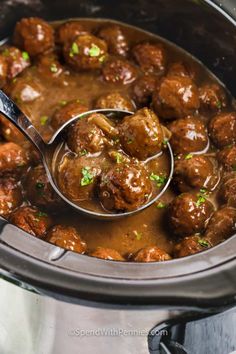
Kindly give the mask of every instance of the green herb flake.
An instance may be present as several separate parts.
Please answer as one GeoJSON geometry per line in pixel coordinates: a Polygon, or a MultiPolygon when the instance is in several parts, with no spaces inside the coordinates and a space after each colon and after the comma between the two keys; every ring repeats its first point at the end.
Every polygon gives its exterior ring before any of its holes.
{"type": "Polygon", "coordinates": [[[133,142],[133,140],[132,139],[128,139],[127,144],[132,144],[133,142]]]}
{"type": "Polygon", "coordinates": [[[40,119],[40,124],[43,126],[45,126],[49,118],[47,117],[49,116],[42,116],[40,119]]]}
{"type": "Polygon", "coordinates": [[[135,235],[137,240],[141,240],[142,238],[142,233],[135,230],[134,232],[133,230],[134,235],[135,235]]]}
{"type": "Polygon", "coordinates": [[[50,70],[52,73],[57,73],[58,72],[58,68],[56,64],[54,62],[52,65],[51,63],[50,70]]]}
{"type": "Polygon", "coordinates": [[[62,106],[64,106],[68,103],[67,102],[66,100],[62,100],[58,103],[62,106]]]}
{"type": "Polygon", "coordinates": [[[192,159],[193,155],[194,154],[188,154],[186,155],[185,156],[185,160],[187,160],[192,159]]]}
{"type": "Polygon", "coordinates": [[[39,211],[38,213],[37,211],[37,215],[36,213],[37,217],[41,218],[42,217],[47,217],[48,215],[44,212],[39,211]]]}
{"type": "Polygon", "coordinates": [[[77,54],[79,54],[80,51],[79,50],[78,44],[75,42],[73,42],[73,43],[70,50],[69,56],[72,57],[77,54]]]}
{"type": "Polygon", "coordinates": [[[115,154],[116,163],[119,164],[123,162],[123,156],[118,152],[116,153],[115,154]]]}
{"type": "Polygon", "coordinates": [[[83,149],[79,154],[80,156],[84,156],[88,154],[88,151],[85,149],[83,149]]]}
{"type": "Polygon", "coordinates": [[[217,101],[216,104],[217,108],[220,109],[222,108],[222,103],[219,101],[217,101]]]}
{"type": "Polygon", "coordinates": [[[30,58],[28,52],[24,51],[22,53],[22,57],[25,61],[29,61],[30,58]]]}
{"type": "Polygon", "coordinates": [[[203,188],[201,190],[200,188],[200,193],[203,194],[207,194],[207,190],[203,188]]]}
{"type": "Polygon", "coordinates": [[[165,176],[156,175],[153,173],[151,173],[150,178],[151,182],[152,181],[158,182],[156,183],[157,187],[163,187],[161,186],[165,185],[166,181],[167,181],[167,177],[165,176]]]}
{"type": "Polygon", "coordinates": [[[99,59],[99,62],[102,63],[105,61],[106,57],[104,54],[103,57],[102,55],[99,59]]]}
{"type": "Polygon", "coordinates": [[[166,204],[160,201],[160,202],[157,203],[156,206],[157,209],[162,209],[166,207],[166,204]]]}
{"type": "Polygon", "coordinates": [[[89,50],[89,56],[92,57],[98,57],[101,53],[100,49],[97,45],[93,44],[92,44],[91,48],[89,50]]]}
{"type": "Polygon", "coordinates": [[[82,187],[83,186],[86,186],[92,183],[93,183],[94,179],[94,177],[92,173],[90,171],[90,167],[86,167],[82,168],[82,174],[83,178],[82,178],[80,183],[82,187]]]}
{"type": "Polygon", "coordinates": [[[203,195],[199,194],[198,197],[198,201],[197,199],[196,206],[198,207],[206,201],[206,199],[203,195]]]}
{"type": "Polygon", "coordinates": [[[208,241],[207,241],[203,239],[199,239],[198,241],[199,245],[201,245],[203,247],[208,248],[209,246],[209,245],[208,241]]]}
{"type": "Polygon", "coordinates": [[[163,141],[163,145],[166,146],[168,142],[168,139],[164,139],[163,141]]]}
{"type": "Polygon", "coordinates": [[[45,184],[40,182],[37,182],[35,186],[37,190],[38,189],[43,189],[45,186],[45,184]]]}

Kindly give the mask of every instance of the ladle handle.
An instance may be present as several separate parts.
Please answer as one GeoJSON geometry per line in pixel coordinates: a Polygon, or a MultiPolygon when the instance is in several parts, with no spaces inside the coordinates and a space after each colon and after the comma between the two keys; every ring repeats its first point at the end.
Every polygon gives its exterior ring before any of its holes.
{"type": "Polygon", "coordinates": [[[0,113],[2,114],[18,128],[35,146],[39,151],[43,156],[44,154],[46,144],[39,133],[26,116],[10,98],[1,90],[0,91],[0,113]]]}

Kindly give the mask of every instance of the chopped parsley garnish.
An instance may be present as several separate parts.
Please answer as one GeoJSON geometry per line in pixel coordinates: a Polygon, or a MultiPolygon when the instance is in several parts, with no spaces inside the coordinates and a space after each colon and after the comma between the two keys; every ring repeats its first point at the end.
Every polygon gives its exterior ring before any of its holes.
{"type": "Polygon", "coordinates": [[[54,62],[52,65],[51,63],[50,70],[52,73],[57,73],[58,72],[58,68],[56,64],[54,62]]]}
{"type": "Polygon", "coordinates": [[[92,44],[91,48],[89,50],[89,56],[92,57],[97,57],[99,56],[101,52],[99,47],[97,45],[93,44],[92,44]]]}
{"type": "Polygon", "coordinates": [[[123,162],[123,158],[121,154],[118,152],[116,153],[115,154],[116,163],[119,164],[123,162]]]}
{"type": "Polygon", "coordinates": [[[197,207],[198,207],[206,201],[206,199],[203,195],[199,194],[198,197],[198,199],[196,203],[197,207]]]}
{"type": "Polygon", "coordinates": [[[132,144],[133,142],[133,140],[132,139],[128,139],[127,144],[132,144]]]}
{"type": "Polygon", "coordinates": [[[83,178],[82,178],[80,183],[82,187],[83,186],[86,186],[92,183],[93,183],[94,179],[94,177],[92,173],[90,171],[90,167],[86,167],[82,168],[82,174],[83,178]]]}
{"type": "Polygon", "coordinates": [[[207,190],[203,188],[200,189],[200,194],[206,195],[207,194],[207,190]]]}
{"type": "Polygon", "coordinates": [[[38,213],[36,214],[39,218],[42,217],[47,217],[48,215],[44,212],[38,211],[40,212],[36,212],[38,213]]]}
{"type": "Polygon", "coordinates": [[[156,204],[156,206],[158,209],[162,209],[166,207],[166,204],[160,201],[156,204]]]}
{"type": "Polygon", "coordinates": [[[207,241],[203,239],[199,239],[198,242],[201,246],[206,248],[210,246],[209,245],[208,241],[207,241]]]}
{"type": "Polygon", "coordinates": [[[217,101],[216,104],[217,108],[220,109],[222,108],[222,103],[219,101],[217,101]]]}
{"type": "Polygon", "coordinates": [[[40,119],[40,123],[42,126],[46,125],[46,124],[48,120],[48,116],[42,116],[40,119]]]}
{"type": "Polygon", "coordinates": [[[88,151],[85,149],[83,149],[79,154],[80,156],[84,156],[88,154],[88,151]]]}
{"type": "Polygon", "coordinates": [[[40,182],[37,182],[35,186],[37,189],[43,189],[45,186],[45,184],[40,182]]]}
{"type": "Polygon", "coordinates": [[[99,62],[102,63],[105,61],[106,56],[104,55],[99,58],[99,62]]]}
{"type": "Polygon", "coordinates": [[[134,232],[134,236],[135,235],[137,240],[141,240],[142,236],[142,233],[135,230],[134,232]]]}
{"type": "Polygon", "coordinates": [[[156,175],[153,173],[151,173],[150,178],[151,182],[152,181],[158,182],[156,183],[157,187],[161,187],[162,186],[166,183],[167,179],[167,177],[165,176],[156,175]]]}
{"type": "Polygon", "coordinates": [[[77,43],[75,42],[73,42],[73,43],[70,50],[69,56],[72,57],[77,54],[79,54],[79,48],[77,43]]]}
{"type": "Polygon", "coordinates": [[[166,146],[168,142],[168,139],[164,139],[163,141],[163,145],[166,146]]]}
{"type": "Polygon", "coordinates": [[[186,155],[185,156],[185,160],[188,160],[192,158],[193,156],[193,154],[188,154],[186,155]]]}
{"type": "Polygon", "coordinates": [[[28,61],[30,58],[28,52],[24,51],[22,53],[22,58],[26,61],[28,61]]]}

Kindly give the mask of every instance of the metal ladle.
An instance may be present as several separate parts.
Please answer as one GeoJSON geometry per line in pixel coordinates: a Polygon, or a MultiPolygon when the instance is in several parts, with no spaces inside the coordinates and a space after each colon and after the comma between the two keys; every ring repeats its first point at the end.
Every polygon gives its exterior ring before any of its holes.
{"type": "Polygon", "coordinates": [[[26,116],[8,96],[0,90],[0,113],[3,115],[19,129],[32,143],[36,147],[40,154],[50,183],[55,191],[66,203],[85,215],[94,217],[98,219],[105,219],[112,220],[127,216],[133,215],[149,207],[159,199],[167,189],[170,183],[173,174],[174,166],[174,156],[169,142],[166,143],[168,149],[170,160],[170,172],[166,183],[162,190],[158,194],[145,204],[139,208],[132,211],[120,213],[98,212],[86,209],[74,203],[61,193],[57,186],[52,173],[52,157],[59,143],[63,141],[63,134],[68,127],[77,120],[92,113],[102,113],[106,115],[113,113],[122,117],[133,114],[133,112],[123,110],[109,109],[102,109],[92,110],[75,116],[60,127],[48,143],[44,141],[39,133],[26,116]]]}

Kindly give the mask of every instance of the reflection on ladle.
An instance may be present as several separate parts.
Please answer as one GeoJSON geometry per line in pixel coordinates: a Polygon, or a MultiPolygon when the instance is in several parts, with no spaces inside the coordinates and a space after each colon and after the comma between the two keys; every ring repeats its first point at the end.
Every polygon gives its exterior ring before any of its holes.
{"type": "MultiPolygon", "coordinates": [[[[174,159],[171,147],[167,140],[166,145],[169,155],[169,161],[170,165],[168,177],[164,186],[154,197],[145,204],[134,210],[121,213],[110,213],[106,211],[100,212],[89,210],[74,203],[70,200],[60,191],[54,178],[53,169],[53,161],[55,161],[55,152],[63,141],[65,130],[76,121],[93,113],[101,113],[106,116],[115,115],[118,119],[134,113],[128,111],[111,109],[99,109],[80,114],[67,122],[54,134],[49,143],[45,143],[41,136],[29,120],[13,101],[0,90],[0,113],[4,115],[9,120],[30,140],[40,153],[50,183],[57,194],[69,205],[78,211],[87,215],[100,219],[106,219],[111,220],[135,214],[145,209],[157,201],[169,186],[173,174],[174,166],[174,159]]],[[[118,131],[116,127],[112,125],[108,119],[100,119],[95,114],[92,117],[94,123],[106,133],[110,137],[117,137],[118,131]]]]}

